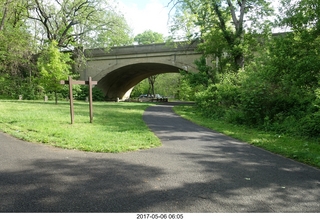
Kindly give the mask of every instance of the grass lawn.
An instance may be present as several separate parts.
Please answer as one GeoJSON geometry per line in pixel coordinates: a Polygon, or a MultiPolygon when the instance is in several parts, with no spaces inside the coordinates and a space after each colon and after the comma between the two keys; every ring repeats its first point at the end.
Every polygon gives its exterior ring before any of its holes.
{"type": "Polygon", "coordinates": [[[20,139],[32,142],[38,142],[69,149],[76,149],[85,151],[100,152],[123,152],[160,146],[161,142],[148,128],[142,120],[142,115],[144,111],[150,104],[142,103],[125,103],[93,102],[93,110],[94,116],[93,123],[90,123],[89,112],[89,104],[84,102],[75,102],[74,107],[75,117],[73,126],[71,125],[69,103],[61,101],[56,106],[54,102],[32,101],[14,101],[0,100],[0,130],[20,139]]]}
{"type": "Polygon", "coordinates": [[[214,130],[256,146],[260,147],[267,150],[286,157],[320,168],[320,145],[319,141],[306,139],[279,134],[270,132],[266,132],[242,126],[239,126],[227,123],[223,121],[208,119],[201,116],[197,114],[193,106],[176,106],[174,109],[176,113],[187,119],[196,123],[200,125],[214,130]]]}
{"type": "MultiPolygon", "coordinates": [[[[20,139],[32,142],[38,142],[63,148],[97,152],[111,152],[113,153],[131,151],[156,147],[161,145],[160,141],[148,128],[142,119],[142,116],[145,109],[152,104],[144,103],[125,103],[103,102],[94,102],[93,106],[94,116],[93,123],[89,123],[89,108],[88,103],[82,102],[74,102],[75,114],[75,121],[73,125],[70,124],[70,120],[69,103],[60,101],[56,106],[54,102],[32,101],[14,101],[0,100],[0,130],[20,139]]],[[[197,114],[193,106],[175,106],[174,111],[183,117],[201,125],[243,141],[295,160],[320,168],[320,145],[319,141],[311,140],[268,132],[260,131],[255,129],[229,124],[223,121],[215,120],[204,118],[197,114]]]]}

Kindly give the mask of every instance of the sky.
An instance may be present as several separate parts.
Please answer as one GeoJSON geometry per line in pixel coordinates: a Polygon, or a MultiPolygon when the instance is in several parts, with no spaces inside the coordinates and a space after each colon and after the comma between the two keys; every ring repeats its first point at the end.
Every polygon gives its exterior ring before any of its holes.
{"type": "Polygon", "coordinates": [[[134,37],[138,34],[142,33],[147,30],[151,30],[162,34],[165,36],[169,36],[168,27],[168,22],[170,7],[166,7],[171,0],[116,0],[119,2],[119,6],[121,11],[124,15],[128,23],[133,30],[134,37]]]}
{"type": "MultiPolygon", "coordinates": [[[[172,4],[169,7],[168,5],[172,0],[116,0],[119,4],[120,10],[124,15],[128,23],[133,30],[134,36],[144,32],[144,31],[149,30],[163,34],[164,37],[169,36],[169,30],[168,25],[169,15],[172,4]]],[[[277,9],[279,0],[275,0],[271,2],[276,9],[277,9]]],[[[171,12],[171,16],[173,16],[173,12],[171,12]]],[[[280,30],[275,30],[273,31],[277,32],[280,30]]]]}

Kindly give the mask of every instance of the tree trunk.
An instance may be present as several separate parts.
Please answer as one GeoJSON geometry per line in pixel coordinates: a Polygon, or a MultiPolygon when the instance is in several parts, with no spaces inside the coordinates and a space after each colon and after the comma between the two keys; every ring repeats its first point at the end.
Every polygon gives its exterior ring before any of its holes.
{"type": "Polygon", "coordinates": [[[242,52],[241,54],[240,54],[236,56],[235,57],[235,64],[237,65],[236,68],[238,69],[242,69],[244,66],[244,60],[245,62],[244,57],[242,52]]]}
{"type": "Polygon", "coordinates": [[[8,1],[6,1],[4,5],[3,14],[0,25],[0,31],[2,31],[4,29],[5,21],[7,15],[8,7],[8,1]]]}
{"type": "Polygon", "coordinates": [[[150,91],[152,95],[155,96],[155,92],[154,87],[155,81],[157,76],[150,76],[149,78],[148,76],[149,86],[149,93],[150,91]]]}
{"type": "Polygon", "coordinates": [[[58,100],[57,93],[55,90],[54,94],[55,92],[55,104],[57,105],[58,104],[58,100]]]}

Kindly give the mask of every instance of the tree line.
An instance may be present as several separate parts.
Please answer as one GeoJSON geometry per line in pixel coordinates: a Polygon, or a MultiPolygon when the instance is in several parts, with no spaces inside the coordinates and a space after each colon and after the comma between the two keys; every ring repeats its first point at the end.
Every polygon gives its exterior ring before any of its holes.
{"type": "MultiPolygon", "coordinates": [[[[280,0],[276,2],[269,0],[168,0],[168,5],[171,9],[170,20],[170,35],[167,40],[157,33],[147,31],[133,37],[129,26],[115,5],[106,0],[0,0],[1,9],[0,14],[0,97],[15,98],[20,94],[29,99],[38,98],[44,94],[49,94],[57,98],[67,92],[56,86],[60,79],[72,74],[77,77],[77,67],[84,65],[83,49],[100,47],[108,49],[113,46],[129,45],[135,42],[143,44],[167,41],[171,42],[184,41],[190,44],[197,42],[199,50],[204,56],[195,62],[198,72],[186,72],[163,79],[164,75],[152,77],[136,87],[133,94],[145,93],[150,91],[157,92],[157,80],[166,82],[175,89],[168,91],[177,98],[196,101],[197,110],[207,117],[220,118],[229,122],[251,126],[283,133],[287,132],[308,137],[319,138],[320,130],[320,87],[319,32],[320,0],[280,0]],[[66,50],[73,50],[75,55],[72,60],[65,54],[66,50]],[[284,33],[274,34],[275,29],[280,29],[284,33]]],[[[81,97],[85,96],[86,91],[79,87],[75,95],[81,97]]],[[[103,96],[96,91],[97,96],[103,96]]]]}
{"type": "Polygon", "coordinates": [[[181,0],[177,1],[172,0],[170,4],[174,4],[176,11],[172,28],[172,37],[176,39],[183,37],[191,43],[195,41],[200,43],[199,50],[203,52],[204,56],[196,62],[199,71],[195,73],[182,72],[181,89],[187,98],[195,101],[198,111],[210,118],[219,118],[232,123],[246,125],[268,130],[276,131],[280,134],[285,133],[314,138],[320,138],[320,58],[319,54],[320,38],[320,0],[282,0],[278,2],[277,8],[272,7],[272,1],[256,0],[181,0]],[[282,33],[274,34],[275,29],[282,30],[282,33]],[[207,59],[213,60],[208,65],[207,59]],[[182,29],[185,35],[181,35],[182,29]]]}
{"type": "MultiPolygon", "coordinates": [[[[99,47],[107,50],[111,47],[132,44],[133,40],[131,34],[131,30],[123,16],[115,5],[106,0],[0,0],[1,11],[0,12],[0,97],[11,98],[16,98],[21,94],[26,99],[36,99],[41,97],[45,94],[55,96],[56,100],[58,95],[66,94],[62,86],[58,86],[60,80],[67,79],[68,74],[78,78],[77,68],[84,64],[84,57],[82,53],[84,48],[95,48],[99,47]],[[73,51],[74,56],[73,59],[65,51],[73,51]]],[[[85,92],[79,86],[78,91],[78,95],[83,96],[85,92]]]]}

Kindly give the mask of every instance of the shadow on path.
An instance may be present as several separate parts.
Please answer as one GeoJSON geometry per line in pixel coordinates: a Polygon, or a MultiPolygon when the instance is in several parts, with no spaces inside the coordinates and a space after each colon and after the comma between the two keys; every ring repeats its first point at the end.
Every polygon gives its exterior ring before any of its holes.
{"type": "Polygon", "coordinates": [[[292,161],[238,141],[223,135],[195,125],[179,117],[172,112],[171,106],[167,104],[148,108],[144,115],[144,119],[148,125],[162,140],[163,146],[155,149],[119,154],[90,153],[58,149],[50,147],[23,142],[0,133],[0,212],[157,212],[193,213],[217,212],[320,212],[320,170],[292,161]]]}

